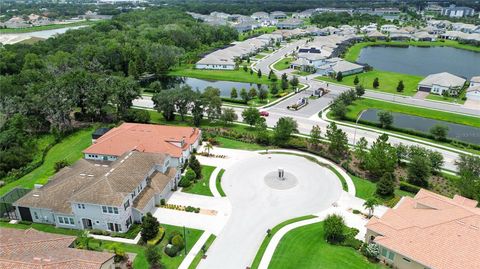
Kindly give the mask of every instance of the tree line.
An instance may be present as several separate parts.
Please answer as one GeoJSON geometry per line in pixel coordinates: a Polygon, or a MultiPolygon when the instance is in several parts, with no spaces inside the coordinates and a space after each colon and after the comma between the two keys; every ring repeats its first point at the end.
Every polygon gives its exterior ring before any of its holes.
{"type": "Polygon", "coordinates": [[[111,122],[120,119],[130,120],[139,117],[145,122],[145,114],[129,110],[133,100],[139,96],[141,91],[138,81],[145,74],[159,76],[177,65],[194,61],[198,56],[215,47],[228,44],[239,36],[234,29],[223,26],[210,26],[196,21],[190,16],[176,9],[155,8],[144,11],[129,12],[85,28],[67,32],[63,35],[30,45],[20,44],[6,45],[0,49],[0,178],[14,168],[19,168],[31,161],[34,153],[32,140],[43,134],[52,133],[61,135],[73,129],[77,121],[91,122],[96,121],[111,122]]]}

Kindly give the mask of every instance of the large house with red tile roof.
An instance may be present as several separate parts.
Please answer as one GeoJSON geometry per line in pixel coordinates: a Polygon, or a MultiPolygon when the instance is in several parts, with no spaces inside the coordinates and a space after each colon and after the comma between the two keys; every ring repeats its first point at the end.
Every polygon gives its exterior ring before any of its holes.
{"type": "Polygon", "coordinates": [[[172,191],[176,188],[180,178],[180,171],[179,167],[190,155],[200,142],[200,132],[197,128],[125,123],[107,132],[100,137],[88,148],[84,151],[85,157],[74,164],[64,168],[51,178],[46,185],[35,189],[13,203],[16,208],[17,214],[23,220],[52,224],[58,227],[77,229],[97,229],[121,233],[126,232],[133,223],[141,221],[143,215],[154,210],[156,204],[160,204],[162,199],[168,199],[172,191]]]}
{"type": "Polygon", "coordinates": [[[404,196],[395,207],[386,211],[380,218],[374,217],[366,224],[367,231],[365,240],[378,244],[380,251],[379,258],[386,263],[400,269],[469,269],[480,268],[480,208],[476,208],[478,202],[456,195],[451,199],[423,189],[418,192],[414,198],[404,196]]]}
{"type": "Polygon", "coordinates": [[[125,123],[112,129],[100,137],[89,147],[83,151],[85,159],[98,160],[113,161],[126,152],[133,150],[141,152],[156,153],[162,153],[170,155],[175,165],[181,164],[187,159],[194,148],[198,147],[201,137],[201,132],[199,128],[159,125],[131,123],[125,123]]]}
{"type": "Polygon", "coordinates": [[[72,246],[77,237],[71,236],[41,232],[31,228],[26,230],[22,230],[7,228],[0,228],[0,269],[22,268],[35,269],[111,269],[115,268],[114,261],[114,254],[106,252],[98,252],[73,248],[72,246]]]}

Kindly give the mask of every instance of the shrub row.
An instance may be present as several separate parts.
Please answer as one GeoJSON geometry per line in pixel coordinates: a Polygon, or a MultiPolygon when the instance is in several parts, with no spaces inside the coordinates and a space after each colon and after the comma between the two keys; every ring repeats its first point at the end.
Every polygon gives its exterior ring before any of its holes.
{"type": "Polygon", "coordinates": [[[161,242],[165,235],[165,229],[161,227],[159,227],[157,235],[153,238],[147,241],[147,245],[156,245],[160,242],[161,242]]]}
{"type": "Polygon", "coordinates": [[[404,181],[400,181],[399,187],[400,189],[408,192],[413,193],[415,194],[419,192],[421,188],[419,187],[404,181]]]}

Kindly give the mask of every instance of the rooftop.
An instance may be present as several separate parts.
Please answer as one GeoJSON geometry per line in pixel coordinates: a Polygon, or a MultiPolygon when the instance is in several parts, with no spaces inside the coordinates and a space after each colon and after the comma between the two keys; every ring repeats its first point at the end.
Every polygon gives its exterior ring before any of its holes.
{"type": "Polygon", "coordinates": [[[461,87],[465,84],[466,80],[462,78],[452,74],[445,72],[441,72],[443,73],[438,73],[429,75],[421,81],[419,83],[420,85],[424,85],[428,86],[437,85],[445,87],[461,87]]]}
{"type": "Polygon", "coordinates": [[[150,124],[124,123],[118,127],[112,129],[101,137],[92,145],[83,151],[83,153],[90,154],[97,154],[115,156],[120,156],[126,152],[133,150],[144,152],[157,153],[165,153],[175,157],[180,157],[185,149],[196,141],[200,133],[199,128],[158,125],[150,124]]]}
{"type": "Polygon", "coordinates": [[[68,247],[75,241],[76,237],[56,234],[45,233],[32,229],[22,230],[6,228],[0,228],[0,268],[43,268],[68,269],[72,268],[93,269],[99,268],[114,257],[113,253],[88,251],[68,247]]]}
{"type": "Polygon", "coordinates": [[[380,234],[374,241],[378,244],[416,261],[426,267],[443,269],[480,268],[480,251],[478,251],[478,242],[480,242],[480,208],[476,208],[477,202],[457,195],[452,199],[421,189],[414,198],[404,197],[395,208],[389,210],[380,218],[374,217],[368,221],[366,228],[380,234]]]}
{"type": "MultiPolygon", "coordinates": [[[[118,206],[122,204],[125,197],[135,189],[149,174],[152,169],[157,165],[163,165],[167,155],[156,153],[148,153],[133,151],[123,155],[122,157],[111,163],[103,163],[82,159],[78,161],[71,167],[67,167],[63,169],[58,173],[44,186],[38,189],[34,189],[16,202],[15,205],[27,207],[52,209],[55,212],[71,214],[71,202],[76,202],[118,206]]],[[[162,181],[157,184],[162,191],[168,182],[162,181]],[[163,184],[163,189],[159,186],[163,184]]]]}

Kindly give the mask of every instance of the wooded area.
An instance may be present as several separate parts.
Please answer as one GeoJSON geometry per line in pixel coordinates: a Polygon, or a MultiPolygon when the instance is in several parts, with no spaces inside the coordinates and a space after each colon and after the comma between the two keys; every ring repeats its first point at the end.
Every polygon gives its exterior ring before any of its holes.
{"type": "Polygon", "coordinates": [[[31,161],[34,147],[32,140],[42,134],[53,133],[60,137],[74,128],[73,120],[86,122],[99,121],[110,122],[131,115],[127,113],[133,99],[139,96],[141,92],[138,80],[142,74],[160,75],[165,73],[172,67],[179,64],[193,62],[200,55],[216,47],[223,46],[236,39],[238,35],[234,29],[224,26],[211,26],[200,23],[181,11],[174,9],[150,9],[146,11],[136,11],[122,14],[109,21],[102,21],[90,27],[68,32],[60,36],[30,45],[8,45],[0,50],[0,115],[4,123],[0,130],[0,178],[4,176],[13,168],[19,168],[31,161]]]}

